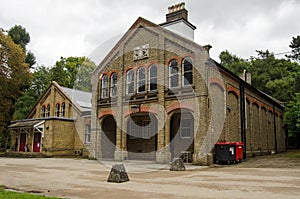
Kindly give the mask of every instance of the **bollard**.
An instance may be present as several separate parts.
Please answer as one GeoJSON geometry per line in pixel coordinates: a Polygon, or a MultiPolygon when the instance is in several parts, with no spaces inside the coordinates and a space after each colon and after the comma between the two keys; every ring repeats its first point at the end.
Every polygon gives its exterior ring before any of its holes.
{"type": "Polygon", "coordinates": [[[124,182],[129,181],[129,179],[126,170],[125,172],[125,168],[123,164],[115,164],[117,165],[113,165],[108,178],[107,182],[113,182],[120,183],[124,182]]]}
{"type": "Polygon", "coordinates": [[[174,158],[171,164],[170,171],[185,171],[186,169],[184,165],[183,160],[180,158],[174,158]]]}

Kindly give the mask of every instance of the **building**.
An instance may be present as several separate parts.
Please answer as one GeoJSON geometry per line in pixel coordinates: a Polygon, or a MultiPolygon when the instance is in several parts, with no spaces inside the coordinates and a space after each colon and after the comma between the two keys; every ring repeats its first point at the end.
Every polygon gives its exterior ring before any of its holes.
{"type": "Polygon", "coordinates": [[[57,83],[53,81],[36,103],[35,105],[28,115],[24,120],[13,121],[9,127],[11,132],[11,153],[14,153],[26,155],[53,156],[71,156],[75,155],[82,156],[88,156],[89,152],[85,149],[85,145],[90,143],[90,125],[91,103],[91,93],[81,91],[68,88],[62,87],[57,83]]]}
{"type": "Polygon", "coordinates": [[[166,22],[159,25],[140,17],[135,22],[111,50],[94,71],[92,75],[93,93],[92,91],[91,143],[88,147],[89,151],[97,158],[102,159],[108,158],[118,160],[149,160],[162,163],[169,162],[175,157],[182,157],[187,161],[202,165],[206,165],[212,163],[212,153],[214,144],[218,141],[241,141],[245,143],[244,154],[257,155],[286,150],[286,137],[283,125],[283,115],[284,107],[276,100],[253,87],[249,80],[250,76],[245,74],[241,79],[209,57],[210,45],[201,46],[193,41],[195,26],[188,21],[188,12],[185,8],[185,4],[181,3],[170,7],[166,17],[166,22]]]}

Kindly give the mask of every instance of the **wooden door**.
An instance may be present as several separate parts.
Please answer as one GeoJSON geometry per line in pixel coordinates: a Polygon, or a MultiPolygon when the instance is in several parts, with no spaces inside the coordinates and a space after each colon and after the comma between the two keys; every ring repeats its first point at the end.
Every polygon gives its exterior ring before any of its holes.
{"type": "Polygon", "coordinates": [[[25,152],[26,144],[26,133],[21,133],[20,136],[20,140],[19,151],[25,152]]]}
{"type": "Polygon", "coordinates": [[[33,152],[40,152],[41,146],[41,133],[34,133],[34,139],[33,148],[33,152]]]}

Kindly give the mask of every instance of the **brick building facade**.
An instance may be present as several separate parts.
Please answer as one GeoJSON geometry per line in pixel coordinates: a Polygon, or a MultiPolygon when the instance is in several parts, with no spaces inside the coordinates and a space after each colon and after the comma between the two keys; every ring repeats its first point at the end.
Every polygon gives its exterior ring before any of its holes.
{"type": "Polygon", "coordinates": [[[35,105],[28,115],[25,120],[12,121],[12,123],[9,127],[11,132],[11,152],[15,153],[31,155],[58,156],[71,156],[75,155],[84,156],[88,156],[89,152],[85,148],[85,144],[90,144],[90,127],[91,93],[75,90],[63,87],[53,81],[36,103],[35,105]]]}
{"type": "Polygon", "coordinates": [[[94,71],[92,75],[92,102],[91,123],[92,127],[91,136],[91,143],[87,147],[94,157],[102,159],[109,158],[117,160],[135,159],[133,160],[153,160],[157,162],[169,162],[172,158],[186,155],[187,161],[204,165],[210,163],[214,144],[218,141],[241,141],[245,143],[245,154],[262,154],[274,151],[284,151],[286,147],[286,137],[283,125],[283,107],[278,101],[256,89],[248,82],[232,73],[210,58],[209,53],[210,45],[202,46],[193,41],[195,26],[188,21],[188,13],[183,3],[170,7],[166,22],[159,25],[140,17],[136,21],[117,43],[94,71]]]}

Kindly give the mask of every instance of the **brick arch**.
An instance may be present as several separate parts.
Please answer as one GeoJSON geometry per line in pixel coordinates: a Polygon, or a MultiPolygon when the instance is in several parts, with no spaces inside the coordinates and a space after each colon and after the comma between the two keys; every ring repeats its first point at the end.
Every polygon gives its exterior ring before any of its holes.
{"type": "Polygon", "coordinates": [[[193,105],[186,103],[175,103],[166,108],[167,115],[168,114],[172,112],[177,109],[187,109],[191,111],[192,112],[194,112],[195,109],[193,105]]]}
{"type": "Polygon", "coordinates": [[[98,119],[100,119],[104,117],[105,116],[109,116],[110,115],[115,116],[114,112],[110,109],[108,110],[103,111],[98,114],[98,119]]]}
{"type": "MultiPolygon", "coordinates": [[[[158,110],[156,108],[146,107],[142,106],[140,109],[140,112],[137,113],[151,113],[155,115],[159,114],[158,113],[158,110]]],[[[124,118],[127,117],[132,114],[132,112],[130,109],[125,111],[124,112],[123,116],[124,118]]]]}
{"type": "Polygon", "coordinates": [[[226,89],[225,90],[226,86],[225,85],[220,79],[216,78],[210,78],[209,81],[210,84],[215,84],[225,91],[226,89]]]}
{"type": "Polygon", "coordinates": [[[229,93],[233,93],[239,98],[240,97],[240,93],[239,93],[238,89],[234,88],[236,87],[231,86],[227,88],[227,92],[229,93]]]}
{"type": "Polygon", "coordinates": [[[126,74],[129,70],[133,69],[134,73],[135,71],[133,66],[130,66],[128,67],[124,70],[124,74],[126,74]]]}
{"type": "Polygon", "coordinates": [[[182,57],[178,56],[171,56],[170,58],[166,60],[165,65],[166,66],[168,67],[170,62],[173,60],[176,60],[178,63],[178,67],[180,65],[182,61],[182,57]]]}

